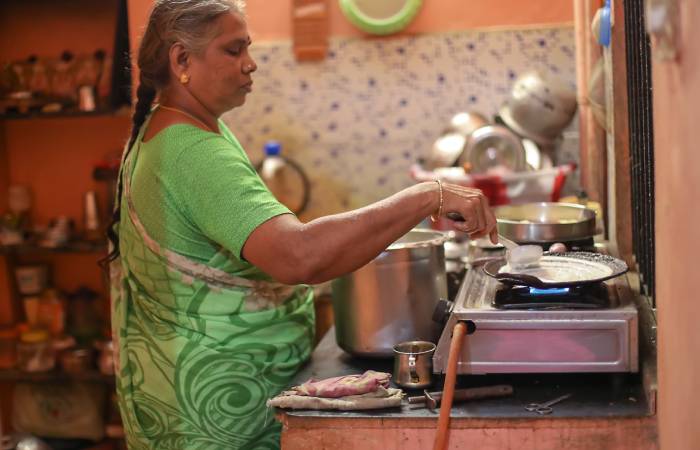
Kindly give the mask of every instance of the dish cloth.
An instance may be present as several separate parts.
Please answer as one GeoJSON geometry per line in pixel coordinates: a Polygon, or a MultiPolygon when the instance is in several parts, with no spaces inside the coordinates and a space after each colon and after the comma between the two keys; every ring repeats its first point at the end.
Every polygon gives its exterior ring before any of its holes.
{"type": "Polygon", "coordinates": [[[371,409],[400,406],[403,392],[399,389],[388,388],[391,374],[369,370],[360,375],[348,375],[319,380],[311,379],[299,386],[295,386],[290,391],[285,391],[268,401],[267,405],[281,408],[302,409],[331,409],[348,410],[371,409]]]}
{"type": "Polygon", "coordinates": [[[391,374],[369,370],[360,375],[349,375],[334,377],[322,380],[317,380],[311,379],[299,386],[294,387],[290,390],[300,395],[329,398],[335,398],[353,395],[358,395],[376,391],[379,386],[388,388],[391,374]]]}
{"type": "Polygon", "coordinates": [[[364,394],[347,396],[336,398],[327,398],[299,395],[294,391],[286,391],[267,401],[267,406],[291,409],[334,410],[361,410],[400,407],[403,393],[401,389],[387,388],[380,386],[373,392],[369,392],[364,394]]]}

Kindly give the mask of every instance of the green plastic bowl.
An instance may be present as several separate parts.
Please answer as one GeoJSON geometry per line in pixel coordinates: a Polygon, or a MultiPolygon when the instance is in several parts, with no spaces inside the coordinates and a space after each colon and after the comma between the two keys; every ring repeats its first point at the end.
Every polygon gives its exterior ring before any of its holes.
{"type": "Polygon", "coordinates": [[[379,35],[385,35],[397,32],[405,28],[411,22],[418,12],[422,4],[422,0],[406,0],[402,8],[396,13],[388,17],[378,18],[369,16],[357,5],[356,0],[339,0],[340,7],[347,19],[360,29],[368,33],[379,35]]]}

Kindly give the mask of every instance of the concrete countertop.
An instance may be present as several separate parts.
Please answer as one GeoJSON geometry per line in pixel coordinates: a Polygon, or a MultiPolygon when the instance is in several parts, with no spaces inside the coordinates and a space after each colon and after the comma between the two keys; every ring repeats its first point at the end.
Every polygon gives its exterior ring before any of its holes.
{"type": "MultiPolygon", "coordinates": [[[[459,376],[458,383],[459,388],[508,384],[514,387],[513,397],[489,399],[453,404],[452,417],[457,418],[488,419],[522,419],[563,418],[567,419],[626,418],[641,418],[651,416],[639,374],[532,374],[500,375],[459,376]],[[552,415],[544,416],[525,410],[524,406],[533,402],[543,402],[568,393],[573,396],[554,406],[552,415]]],[[[393,360],[353,358],[338,347],[335,337],[335,331],[332,327],[314,351],[311,359],[296,376],[291,385],[298,385],[311,378],[320,379],[349,374],[359,374],[369,369],[392,373],[393,360]]],[[[409,418],[414,419],[437,418],[438,414],[425,408],[409,408],[405,399],[401,407],[381,410],[347,411],[279,410],[288,416],[302,418],[409,418]]],[[[442,390],[442,377],[436,375],[436,380],[430,391],[442,390]]],[[[421,395],[422,391],[405,391],[408,396],[421,395]]]]}

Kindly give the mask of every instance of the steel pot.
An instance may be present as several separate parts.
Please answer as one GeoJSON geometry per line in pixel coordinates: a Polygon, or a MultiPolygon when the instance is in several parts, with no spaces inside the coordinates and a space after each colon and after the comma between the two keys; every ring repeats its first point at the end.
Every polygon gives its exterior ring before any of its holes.
{"type": "Polygon", "coordinates": [[[334,280],[332,284],[332,293],[335,321],[336,339],[339,346],[347,352],[356,356],[393,358],[393,346],[400,342],[418,340],[436,342],[440,332],[440,326],[432,320],[432,314],[440,298],[446,298],[447,292],[444,249],[445,235],[437,231],[416,229],[411,231],[389,247],[372,261],[356,271],[334,280]]]}
{"type": "Polygon", "coordinates": [[[576,204],[539,202],[514,205],[499,206],[493,210],[497,220],[499,234],[518,243],[540,243],[567,242],[592,238],[596,233],[596,218],[595,211],[576,204]]]}

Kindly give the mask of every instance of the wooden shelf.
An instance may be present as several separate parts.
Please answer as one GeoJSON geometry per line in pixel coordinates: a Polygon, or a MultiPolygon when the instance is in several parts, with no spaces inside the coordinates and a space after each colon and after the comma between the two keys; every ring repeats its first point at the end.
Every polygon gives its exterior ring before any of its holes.
{"type": "Polygon", "coordinates": [[[15,369],[2,369],[0,372],[0,382],[50,382],[73,381],[98,382],[103,383],[114,383],[114,375],[105,375],[96,370],[91,370],[86,372],[73,374],[55,370],[44,372],[25,372],[15,369]]]}
{"type": "Polygon", "coordinates": [[[107,243],[97,243],[82,241],[74,241],[60,247],[45,247],[34,244],[25,244],[5,246],[0,246],[0,255],[5,254],[20,254],[43,253],[98,253],[105,254],[107,251],[107,243]]]}
{"type": "Polygon", "coordinates": [[[109,109],[90,111],[68,110],[51,113],[46,113],[37,111],[25,113],[10,113],[0,114],[0,120],[14,120],[37,119],[66,118],[75,118],[98,117],[106,116],[121,117],[128,117],[130,113],[130,108],[127,106],[116,109],[109,109]]]}

